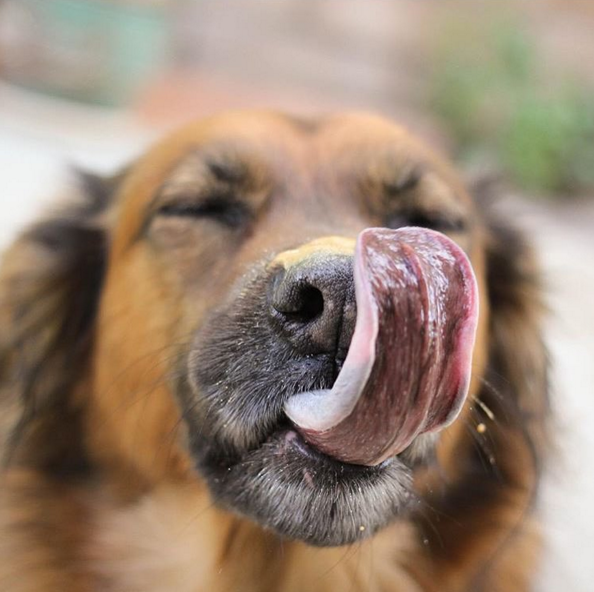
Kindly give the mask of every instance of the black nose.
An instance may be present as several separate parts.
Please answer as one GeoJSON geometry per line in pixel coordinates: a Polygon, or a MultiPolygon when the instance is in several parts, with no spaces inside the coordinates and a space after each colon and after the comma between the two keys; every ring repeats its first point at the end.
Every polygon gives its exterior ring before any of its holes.
{"type": "Polygon", "coordinates": [[[353,334],[356,317],[356,307],[353,274],[353,257],[345,255],[319,255],[295,264],[286,270],[282,269],[272,277],[270,285],[271,317],[283,338],[290,342],[299,352],[306,355],[326,353],[333,354],[339,361],[344,360],[353,334]]]}

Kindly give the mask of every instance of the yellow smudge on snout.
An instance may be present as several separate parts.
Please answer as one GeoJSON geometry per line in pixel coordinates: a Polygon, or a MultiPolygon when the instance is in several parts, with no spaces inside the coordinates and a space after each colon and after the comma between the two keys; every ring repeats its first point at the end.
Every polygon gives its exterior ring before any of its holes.
{"type": "Polygon", "coordinates": [[[355,251],[356,239],[338,236],[329,236],[316,239],[297,248],[285,251],[278,254],[270,264],[270,266],[282,266],[285,270],[301,262],[309,259],[315,256],[326,255],[353,255],[355,251]]]}

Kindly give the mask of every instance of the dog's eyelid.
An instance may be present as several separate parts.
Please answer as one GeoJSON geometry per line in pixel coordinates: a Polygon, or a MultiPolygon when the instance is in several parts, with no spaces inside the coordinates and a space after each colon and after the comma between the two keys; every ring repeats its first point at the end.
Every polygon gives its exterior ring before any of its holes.
{"type": "Polygon", "coordinates": [[[408,223],[414,226],[421,226],[444,232],[463,232],[467,230],[468,226],[468,222],[464,217],[457,214],[452,214],[441,212],[435,212],[413,211],[407,217],[408,223]]]}
{"type": "Polygon", "coordinates": [[[403,173],[398,175],[397,179],[386,180],[383,184],[383,188],[386,195],[390,197],[400,195],[409,191],[415,190],[418,187],[425,172],[423,168],[418,166],[408,169],[403,173]]]}
{"type": "Polygon", "coordinates": [[[234,197],[222,196],[211,196],[201,200],[194,198],[181,198],[161,204],[155,211],[155,216],[175,218],[188,218],[205,219],[210,218],[232,228],[236,228],[242,225],[247,219],[251,217],[251,212],[247,204],[234,197]]]}
{"type": "Polygon", "coordinates": [[[214,180],[220,183],[231,185],[239,185],[245,181],[248,173],[244,164],[227,160],[215,159],[210,159],[206,161],[206,165],[214,180]]]}
{"type": "Polygon", "coordinates": [[[387,217],[387,226],[391,227],[412,226],[417,226],[431,229],[443,232],[464,232],[468,230],[469,220],[463,214],[444,211],[433,211],[426,208],[401,208],[391,213],[387,217]]]}

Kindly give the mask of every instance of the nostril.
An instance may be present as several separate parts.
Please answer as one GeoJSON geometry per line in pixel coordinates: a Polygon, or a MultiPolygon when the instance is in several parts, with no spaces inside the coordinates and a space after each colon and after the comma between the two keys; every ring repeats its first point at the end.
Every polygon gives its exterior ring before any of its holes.
{"type": "Polygon", "coordinates": [[[355,310],[352,258],[323,258],[319,257],[298,263],[285,270],[280,270],[269,280],[268,287],[269,319],[273,330],[287,343],[306,356],[321,354],[336,356],[338,366],[342,363],[350,342],[355,310]]]}
{"type": "Polygon", "coordinates": [[[285,321],[303,324],[308,323],[321,316],[324,310],[324,297],[322,291],[307,281],[285,282],[281,281],[274,282],[272,304],[275,311],[280,314],[285,321]]]}
{"type": "Polygon", "coordinates": [[[291,321],[302,323],[310,322],[322,315],[324,308],[324,300],[322,292],[317,288],[310,285],[303,286],[295,295],[293,305],[290,310],[283,311],[284,316],[291,321]]]}

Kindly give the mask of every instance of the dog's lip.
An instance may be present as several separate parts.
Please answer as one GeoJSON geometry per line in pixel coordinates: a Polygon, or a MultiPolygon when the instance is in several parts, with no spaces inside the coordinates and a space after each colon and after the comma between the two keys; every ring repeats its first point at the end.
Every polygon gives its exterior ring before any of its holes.
{"type": "Polygon", "coordinates": [[[337,459],[329,455],[310,445],[297,430],[289,426],[283,422],[274,430],[269,435],[261,445],[270,444],[276,444],[279,449],[279,455],[289,448],[294,451],[298,452],[303,458],[305,462],[313,462],[317,464],[328,465],[339,467],[342,473],[351,473],[360,476],[379,473],[393,462],[393,457],[388,458],[378,465],[370,466],[348,463],[337,459]]]}

